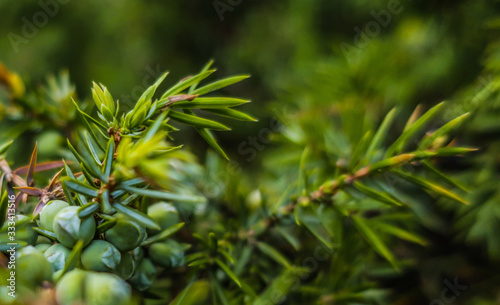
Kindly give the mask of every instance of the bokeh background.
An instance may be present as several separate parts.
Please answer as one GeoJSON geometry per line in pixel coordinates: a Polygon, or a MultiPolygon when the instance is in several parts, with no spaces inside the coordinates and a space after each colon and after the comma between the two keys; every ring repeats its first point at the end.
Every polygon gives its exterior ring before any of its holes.
{"type": "Polygon", "coordinates": [[[168,80],[171,84],[183,77],[197,71],[210,59],[215,59],[220,76],[238,73],[249,73],[253,77],[244,84],[229,89],[228,94],[238,94],[255,101],[247,108],[260,119],[259,123],[231,133],[228,139],[222,134],[223,141],[232,141],[243,136],[251,129],[256,131],[266,125],[273,102],[292,105],[304,101],[316,104],[337,102],[355,96],[353,103],[372,103],[375,118],[397,104],[409,105],[408,110],[420,103],[432,105],[441,100],[451,98],[459,90],[472,83],[483,86],[479,77],[484,69],[489,44],[496,38],[495,23],[497,8],[491,1],[362,1],[299,1],[203,1],[175,2],[153,1],[142,4],[132,1],[54,1],[43,2],[0,2],[1,59],[8,68],[19,73],[36,85],[42,83],[48,74],[67,69],[81,99],[88,97],[92,80],[105,84],[122,103],[129,104],[163,71],[171,71],[168,80]],[[392,2],[396,3],[398,13],[390,14],[388,22],[381,23],[375,35],[367,37],[365,27],[392,2]],[[45,19],[39,15],[45,8],[52,13],[45,19]],[[358,45],[355,40],[359,34],[356,28],[364,33],[358,45]]]}
{"type": "MultiPolygon", "coordinates": [[[[233,132],[216,134],[228,155],[244,169],[249,189],[277,177],[273,173],[275,163],[286,157],[290,162],[298,160],[299,154],[286,155],[275,142],[255,147],[253,155],[244,149],[251,147],[249,137],[254,137],[276,119],[298,120],[311,127],[304,136],[314,143],[317,129],[332,120],[342,121],[339,131],[345,131],[349,139],[359,139],[368,126],[376,126],[392,107],[399,106],[401,117],[407,117],[417,105],[427,108],[444,100],[449,102],[439,124],[470,110],[476,114],[460,132],[457,142],[482,148],[482,153],[466,159],[448,161],[440,165],[457,175],[475,193],[472,207],[458,208],[445,205],[430,209],[423,232],[431,241],[429,249],[416,251],[417,267],[394,279],[387,280],[382,284],[425,304],[444,287],[440,279],[457,277],[470,288],[463,304],[492,304],[499,302],[500,220],[500,196],[498,192],[500,109],[495,83],[500,65],[500,6],[498,1],[477,0],[461,1],[360,0],[346,1],[308,0],[154,1],[9,1],[1,0],[0,5],[0,61],[10,70],[20,74],[27,88],[37,88],[45,83],[48,75],[68,71],[77,97],[83,103],[89,99],[92,80],[105,84],[114,96],[128,107],[164,71],[171,71],[165,86],[173,84],[182,78],[198,71],[210,59],[214,59],[218,77],[244,73],[252,74],[252,78],[225,90],[224,94],[244,97],[254,101],[241,108],[259,119],[258,123],[232,123],[233,132]],[[47,20],[34,20],[45,7],[54,12],[47,20]],[[339,112],[352,114],[345,121],[336,116],[339,112]]],[[[72,125],[71,110],[63,109],[55,119],[35,100],[20,108],[3,100],[0,109],[0,140],[18,137],[9,156],[18,165],[26,164],[35,139],[40,141],[40,159],[61,158],[66,135],[56,130],[72,125]]],[[[191,130],[185,130],[177,138],[205,163],[207,145],[191,130]]],[[[287,181],[279,179],[270,184],[278,191],[287,181]]],[[[402,120],[390,133],[396,136],[405,125],[402,120]]]]}

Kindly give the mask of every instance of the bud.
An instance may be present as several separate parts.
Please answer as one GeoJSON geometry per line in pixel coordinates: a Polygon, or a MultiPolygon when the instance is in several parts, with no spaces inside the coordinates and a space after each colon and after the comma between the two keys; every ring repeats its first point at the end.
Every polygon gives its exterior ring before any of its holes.
{"type": "Polygon", "coordinates": [[[151,260],[147,259],[143,259],[137,267],[133,275],[129,280],[133,287],[140,291],[144,291],[150,288],[155,280],[156,279],[157,271],[151,260]]]}
{"type": "Polygon", "coordinates": [[[18,251],[17,255],[16,266],[16,275],[17,279],[27,286],[30,287],[39,287],[45,281],[51,281],[52,277],[52,268],[50,263],[41,252],[36,249],[32,246],[27,246],[18,251]]]}
{"type": "Polygon", "coordinates": [[[63,209],[57,213],[54,219],[54,231],[59,242],[68,248],[72,248],[78,240],[83,240],[85,246],[90,243],[94,236],[96,227],[95,221],[93,217],[89,217],[81,220],[78,216],[78,207],[74,206],[70,206],[63,209]]]}
{"type": "Polygon", "coordinates": [[[130,286],[122,279],[115,275],[107,273],[98,273],[76,269],[65,274],[56,286],[56,301],[61,305],[87,304],[96,305],[123,305],[130,304],[131,292],[130,286]]]}
{"type": "Polygon", "coordinates": [[[101,240],[93,240],[87,248],[83,251],[81,260],[83,265],[85,269],[89,270],[107,272],[114,270],[120,262],[121,258],[121,254],[113,245],[108,242],[101,240]]]}
{"type": "Polygon", "coordinates": [[[50,263],[52,267],[53,272],[56,272],[64,268],[65,265],[70,255],[71,251],[67,248],[60,244],[56,244],[51,246],[46,250],[44,254],[47,259],[50,263]]]}
{"type": "Polygon", "coordinates": [[[44,206],[40,214],[40,226],[45,229],[47,230],[54,231],[53,225],[56,214],[63,209],[70,206],[67,202],[59,200],[54,200],[49,202],[48,203],[45,207],[44,206]]]}
{"type": "Polygon", "coordinates": [[[160,202],[149,206],[147,214],[160,226],[162,230],[164,230],[169,227],[176,224],[180,221],[178,212],[172,204],[164,202],[160,202]]]}
{"type": "Polygon", "coordinates": [[[168,240],[152,244],[149,249],[149,255],[152,261],[156,264],[163,267],[170,268],[176,268],[182,266],[185,262],[184,253],[189,247],[189,245],[181,244],[173,240],[168,240]]]}
{"type": "Polygon", "coordinates": [[[144,227],[133,221],[129,219],[122,216],[118,216],[116,224],[110,229],[105,232],[105,239],[109,242],[113,244],[117,249],[123,252],[130,251],[138,247],[146,237],[146,232],[144,227]]]}

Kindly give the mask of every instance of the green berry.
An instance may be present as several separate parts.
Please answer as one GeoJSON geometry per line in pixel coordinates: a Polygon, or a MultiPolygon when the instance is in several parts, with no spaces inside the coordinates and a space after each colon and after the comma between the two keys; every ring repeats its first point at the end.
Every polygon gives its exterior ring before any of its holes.
{"type": "Polygon", "coordinates": [[[57,282],[59,279],[63,274],[64,269],[60,269],[62,270],[59,270],[53,273],[52,277],[53,281],[53,282],[57,282]]]}
{"type": "Polygon", "coordinates": [[[84,240],[84,246],[88,245],[95,235],[96,224],[92,216],[81,220],[78,216],[78,207],[74,206],[70,206],[63,209],[57,213],[54,219],[54,231],[59,242],[68,248],[72,248],[78,240],[84,240]]]}
{"type": "Polygon", "coordinates": [[[134,249],[130,252],[130,253],[135,262],[138,263],[143,259],[144,255],[144,249],[143,251],[142,247],[138,247],[134,249]]]}
{"type": "Polygon", "coordinates": [[[184,245],[180,244],[173,240],[166,240],[165,242],[153,243],[149,249],[149,256],[154,263],[160,266],[170,268],[176,268],[181,266],[185,264],[184,252],[188,248],[184,245]]]}
{"type": "Polygon", "coordinates": [[[16,278],[22,283],[29,287],[39,287],[45,281],[52,281],[52,268],[50,263],[45,257],[42,252],[39,251],[32,246],[27,246],[18,251],[17,255],[16,266],[16,278]]]}
{"type": "Polygon", "coordinates": [[[56,216],[58,212],[67,207],[69,207],[69,204],[67,202],[59,200],[55,200],[48,202],[46,206],[41,210],[40,215],[40,226],[45,229],[47,230],[54,231],[53,225],[55,216],[56,216]]]}
{"type": "Polygon", "coordinates": [[[58,304],[65,305],[76,304],[74,303],[81,302],[83,305],[84,299],[84,285],[87,274],[87,272],[79,269],[75,269],[65,274],[59,281],[56,287],[56,299],[58,304]]]}
{"type": "Polygon", "coordinates": [[[121,253],[121,259],[119,264],[116,268],[115,271],[117,275],[126,280],[128,280],[133,274],[135,269],[136,263],[133,258],[131,254],[124,252],[125,253],[121,253]]]}
{"type": "Polygon", "coordinates": [[[56,287],[56,299],[59,305],[65,305],[84,304],[93,305],[116,305],[129,304],[131,296],[131,287],[122,279],[115,275],[107,273],[98,273],[76,269],[65,274],[58,283],[56,287]]]}
{"type": "Polygon", "coordinates": [[[105,232],[105,239],[109,242],[113,244],[117,249],[123,252],[130,251],[138,247],[146,237],[146,232],[144,227],[129,219],[123,217],[119,217],[115,225],[110,229],[105,232]]]}
{"type": "Polygon", "coordinates": [[[110,243],[102,240],[93,240],[87,248],[83,251],[81,260],[83,265],[85,269],[89,270],[105,272],[109,272],[115,269],[119,264],[121,259],[121,255],[119,251],[110,243]]]}
{"type": "Polygon", "coordinates": [[[54,272],[56,272],[63,269],[70,255],[71,252],[72,251],[65,247],[61,244],[56,244],[51,246],[46,250],[44,254],[47,259],[50,263],[54,272]]]}
{"type": "Polygon", "coordinates": [[[179,213],[172,204],[164,202],[160,202],[149,206],[147,214],[160,226],[162,230],[164,230],[169,227],[176,224],[180,222],[179,213]]]}
{"type": "Polygon", "coordinates": [[[34,246],[35,248],[36,249],[43,253],[49,248],[52,246],[49,244],[41,243],[43,244],[38,244],[34,246]]]}

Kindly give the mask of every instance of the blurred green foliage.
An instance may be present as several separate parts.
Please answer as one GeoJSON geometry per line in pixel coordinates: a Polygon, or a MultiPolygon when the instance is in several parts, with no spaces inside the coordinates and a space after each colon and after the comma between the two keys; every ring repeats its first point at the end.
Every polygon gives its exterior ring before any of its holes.
{"type": "MultiPolygon", "coordinates": [[[[248,262],[233,265],[236,276],[250,278],[252,287],[261,287],[260,293],[277,293],[271,289],[293,290],[284,303],[291,304],[438,304],[446,281],[453,282],[455,278],[468,288],[453,300],[458,304],[495,304],[499,303],[500,239],[495,233],[500,229],[499,155],[500,111],[498,92],[500,61],[500,20],[498,3],[486,0],[450,1],[398,1],[397,13],[388,13],[391,0],[365,1],[288,0],[282,1],[227,1],[222,20],[212,1],[162,2],[109,1],[58,2],[58,11],[41,27],[34,26],[37,33],[14,48],[9,33],[23,36],[23,29],[43,7],[35,2],[0,2],[2,17],[0,21],[0,59],[9,71],[15,71],[24,82],[23,86],[14,72],[3,73],[0,82],[12,89],[0,89],[0,143],[16,138],[6,157],[17,167],[27,164],[34,142],[38,141],[40,160],[71,158],[65,142],[83,123],[76,113],[70,97],[77,99],[82,110],[95,113],[89,88],[93,81],[105,84],[126,110],[131,110],[142,93],[166,70],[173,71],[166,81],[169,87],[176,80],[195,72],[211,58],[215,58],[221,74],[247,73],[253,76],[243,83],[224,89],[224,93],[254,100],[241,108],[260,120],[256,123],[226,121],[234,129],[229,133],[217,133],[217,139],[232,161],[224,161],[212,153],[205,154],[207,145],[193,129],[181,131],[173,143],[184,144],[205,164],[204,172],[194,164],[188,165],[189,183],[197,186],[214,207],[194,220],[196,231],[214,231],[224,246],[226,232],[251,227],[276,207],[301,194],[300,186],[311,192],[317,184],[357,169],[357,160],[368,132],[377,130],[386,114],[396,107],[393,124],[384,133],[385,139],[379,148],[389,147],[405,128],[406,120],[420,104],[418,115],[446,99],[446,104],[427,126],[430,131],[467,112],[469,116],[464,123],[452,132],[453,144],[481,149],[466,157],[452,157],[434,160],[421,169],[405,168],[426,178],[440,180],[442,170],[453,177],[446,187],[465,194],[470,206],[460,206],[440,197],[430,196],[397,177],[386,178],[385,184],[393,184],[417,203],[400,215],[387,216],[369,201],[361,200],[359,207],[377,231],[403,235],[417,244],[407,243],[384,234],[382,239],[401,262],[397,273],[376,251],[368,250],[362,236],[356,233],[342,235],[349,246],[326,252],[308,231],[295,228],[293,216],[284,227],[274,228],[265,241],[283,253],[285,261],[264,245],[252,247],[274,259],[260,260],[241,243],[235,243],[232,255],[239,261],[248,262]],[[325,260],[315,259],[318,266],[309,276],[304,276],[307,260],[316,249],[325,260]],[[28,92],[22,103],[13,103],[7,96],[28,92]],[[368,37],[366,28],[378,24],[377,34],[368,37]],[[300,288],[286,280],[300,277],[300,288]],[[394,227],[414,233],[418,237],[405,235],[394,227]],[[286,268],[287,260],[292,260],[293,268],[286,268]],[[385,221],[395,225],[383,228],[385,221]]],[[[203,296],[226,294],[233,304],[242,304],[231,283],[222,280],[223,287],[212,287],[213,277],[228,280],[221,274],[214,273],[189,284],[189,291],[177,296],[177,304],[191,304],[197,300],[186,300],[195,292],[203,296]]],[[[365,232],[366,224],[358,218],[335,221],[326,217],[327,227],[341,224],[345,231],[365,232]]],[[[335,199],[350,207],[348,198],[361,196],[357,192],[335,199]]],[[[331,216],[333,211],[319,209],[312,214],[331,216]]],[[[418,142],[410,142],[407,152],[417,148],[418,142]]],[[[172,284],[167,280],[161,283],[171,288],[172,284]]],[[[378,189],[389,190],[373,181],[378,189]]]]}

